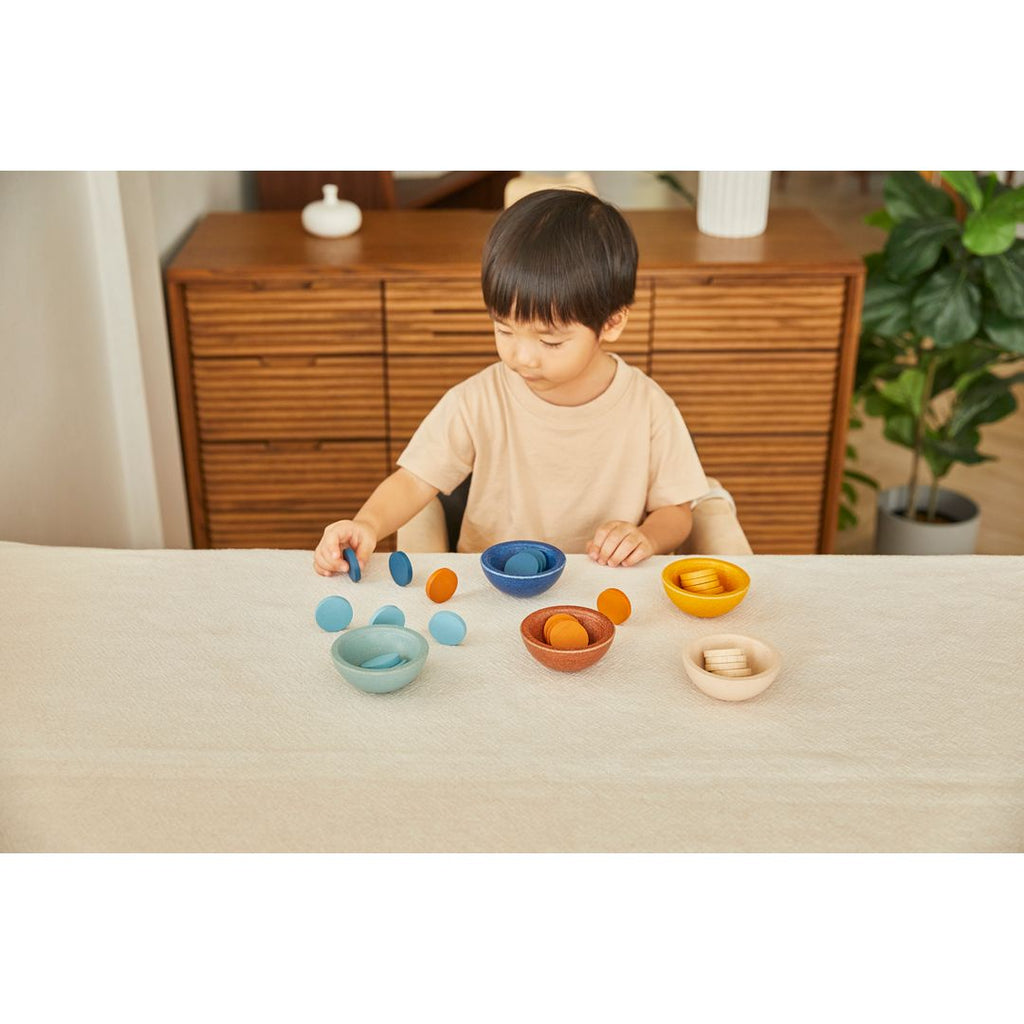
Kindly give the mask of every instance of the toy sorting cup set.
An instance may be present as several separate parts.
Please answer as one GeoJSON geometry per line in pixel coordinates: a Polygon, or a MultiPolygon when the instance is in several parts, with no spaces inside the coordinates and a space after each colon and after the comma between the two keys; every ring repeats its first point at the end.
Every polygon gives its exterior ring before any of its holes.
{"type": "MultiPolygon", "coordinates": [[[[405,614],[393,604],[375,610],[367,625],[346,632],[354,614],[350,603],[341,595],[330,595],[318,604],[315,619],[323,630],[341,633],[330,646],[334,667],[349,683],[368,693],[388,693],[402,688],[418,678],[429,655],[429,644],[421,634],[405,626],[405,614]]],[[[527,651],[540,664],[555,671],[576,672],[598,663],[611,647],[617,626],[625,622],[633,611],[628,596],[616,587],[600,592],[594,608],[575,605],[553,605],[532,611],[520,623],[520,637],[527,651]]],[[[782,663],[778,652],[764,641],[732,632],[696,638],[687,644],[683,657],[684,671],[695,687],[718,700],[742,701],[762,693],[776,679],[782,663]]],[[[711,557],[691,557],[672,561],[661,572],[663,590],[672,604],[688,615],[709,619],[726,613],[742,603],[750,588],[750,576],[737,565],[711,557]]],[[[522,540],[492,545],[479,556],[483,574],[498,591],[514,597],[533,598],[548,590],[561,576],[566,566],[566,555],[552,544],[522,540]]],[[[431,617],[428,630],[438,643],[459,646],[468,634],[465,621],[454,611],[440,610],[431,617]]],[[[428,577],[423,590],[434,603],[445,603],[455,594],[459,581],[453,569],[439,568],[428,577]]],[[[412,563],[404,551],[391,553],[388,566],[396,585],[407,587],[413,579],[412,563]]],[[[345,550],[353,583],[361,579],[354,551],[345,550]]]]}

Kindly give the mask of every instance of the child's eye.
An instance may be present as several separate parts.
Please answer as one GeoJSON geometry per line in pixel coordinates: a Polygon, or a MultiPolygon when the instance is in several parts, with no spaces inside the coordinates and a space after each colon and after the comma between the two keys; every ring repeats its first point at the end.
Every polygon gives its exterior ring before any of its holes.
{"type": "Polygon", "coordinates": [[[542,340],[542,344],[547,348],[552,349],[556,349],[562,347],[563,342],[548,342],[542,340]]]}

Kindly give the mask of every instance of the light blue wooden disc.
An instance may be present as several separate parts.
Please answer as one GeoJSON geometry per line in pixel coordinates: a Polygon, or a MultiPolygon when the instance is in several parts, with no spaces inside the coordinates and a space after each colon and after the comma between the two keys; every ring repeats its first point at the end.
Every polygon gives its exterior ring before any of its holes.
{"type": "Polygon", "coordinates": [[[522,577],[537,575],[541,570],[541,563],[533,550],[522,550],[513,555],[505,562],[504,569],[505,574],[522,577]]]}
{"type": "Polygon", "coordinates": [[[408,556],[403,551],[394,551],[389,558],[389,568],[394,581],[401,586],[406,586],[412,581],[413,575],[413,570],[411,562],[408,556]]]}
{"type": "Polygon", "coordinates": [[[538,572],[545,572],[549,567],[547,555],[544,550],[538,547],[529,547],[529,552],[535,556],[539,564],[538,572]]]}
{"type": "Polygon", "coordinates": [[[432,636],[440,643],[451,646],[459,645],[466,636],[467,630],[465,622],[458,614],[450,611],[438,611],[431,619],[429,623],[429,630],[432,636]]]}
{"type": "Polygon", "coordinates": [[[320,628],[326,631],[335,632],[345,629],[351,622],[353,617],[353,610],[349,600],[335,594],[322,599],[317,605],[315,613],[315,619],[320,628]]]}
{"type": "Polygon", "coordinates": [[[406,618],[401,609],[394,605],[388,604],[376,610],[370,618],[370,625],[388,625],[405,626],[406,618]]]}
{"type": "Polygon", "coordinates": [[[396,653],[386,653],[374,657],[360,664],[362,668],[371,669],[386,669],[395,667],[403,663],[406,660],[396,653]]]}

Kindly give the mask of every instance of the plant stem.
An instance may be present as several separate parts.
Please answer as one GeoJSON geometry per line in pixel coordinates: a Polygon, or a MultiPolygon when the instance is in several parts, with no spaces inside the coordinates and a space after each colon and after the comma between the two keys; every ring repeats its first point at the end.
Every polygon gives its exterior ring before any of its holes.
{"type": "Polygon", "coordinates": [[[904,514],[906,518],[914,518],[915,514],[918,472],[923,443],[925,428],[925,416],[931,397],[936,369],[936,358],[934,353],[930,353],[925,383],[921,398],[921,409],[917,420],[910,478],[908,486],[908,493],[907,502],[904,514]]]}
{"type": "Polygon", "coordinates": [[[927,520],[934,523],[936,516],[936,509],[939,492],[939,482],[937,478],[933,477],[931,485],[927,513],[927,520]]]}

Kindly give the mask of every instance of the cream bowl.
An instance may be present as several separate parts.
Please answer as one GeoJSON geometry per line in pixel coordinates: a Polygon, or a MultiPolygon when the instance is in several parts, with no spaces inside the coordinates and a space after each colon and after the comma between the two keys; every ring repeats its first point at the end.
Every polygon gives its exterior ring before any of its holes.
{"type": "Polygon", "coordinates": [[[728,633],[704,636],[687,643],[683,659],[684,669],[691,682],[704,693],[716,699],[727,701],[743,701],[756,696],[768,688],[775,680],[781,668],[781,656],[775,648],[761,640],[739,634],[728,633]],[[726,677],[707,671],[704,667],[703,651],[716,648],[738,648],[743,651],[753,674],[746,677],[726,677]]]}

